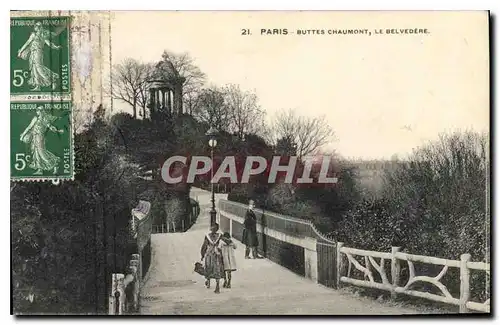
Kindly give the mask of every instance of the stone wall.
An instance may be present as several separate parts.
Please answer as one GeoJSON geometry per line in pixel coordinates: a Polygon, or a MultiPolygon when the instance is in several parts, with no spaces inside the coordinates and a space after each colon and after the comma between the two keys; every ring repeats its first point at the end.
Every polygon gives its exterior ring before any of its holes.
{"type": "MultiPolygon", "coordinates": [[[[311,222],[267,211],[257,208],[255,211],[257,219],[257,229],[259,241],[258,253],[266,258],[296,273],[328,287],[336,287],[336,251],[337,243],[319,232],[311,222]]],[[[248,206],[236,202],[225,200],[219,200],[218,212],[218,221],[222,231],[228,232],[237,240],[242,241],[244,217],[248,206]]]]}
{"type": "MultiPolygon", "coordinates": [[[[288,269],[297,274],[318,281],[318,261],[316,245],[318,241],[314,238],[304,237],[297,237],[264,227],[258,223],[257,228],[259,240],[259,244],[258,251],[260,255],[288,269]]],[[[229,232],[235,240],[242,241],[243,227],[244,218],[219,209],[219,223],[223,232],[229,232]]]]}
{"type": "MultiPolygon", "coordinates": [[[[297,274],[304,276],[306,274],[305,269],[305,257],[304,248],[265,234],[259,231],[258,236],[259,241],[258,252],[260,255],[292,271],[297,274]]],[[[222,231],[226,231],[232,233],[232,237],[242,242],[243,230],[243,226],[241,221],[232,220],[228,215],[221,211],[219,220],[222,231]]]]}

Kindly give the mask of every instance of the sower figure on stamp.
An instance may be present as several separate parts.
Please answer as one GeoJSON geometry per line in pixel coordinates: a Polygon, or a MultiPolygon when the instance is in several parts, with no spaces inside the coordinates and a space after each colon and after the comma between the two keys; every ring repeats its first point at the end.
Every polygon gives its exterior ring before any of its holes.
{"type": "Polygon", "coordinates": [[[51,170],[56,168],[61,158],[56,156],[45,148],[45,136],[47,131],[49,130],[56,133],[63,133],[65,130],[59,130],[54,126],[52,124],[57,118],[45,112],[41,106],[37,108],[36,115],[31,121],[30,123],[20,136],[21,141],[29,145],[31,160],[29,167],[36,170],[35,175],[41,175],[44,170],[51,170]]]}
{"type": "Polygon", "coordinates": [[[250,199],[248,209],[246,213],[244,224],[243,236],[242,241],[246,246],[245,251],[245,257],[246,259],[250,258],[250,250],[252,253],[252,258],[259,258],[257,252],[258,240],[256,226],[257,222],[255,213],[253,212],[254,206],[254,201],[250,199]]]}
{"type": "Polygon", "coordinates": [[[216,284],[215,293],[220,293],[220,279],[224,277],[224,272],[222,255],[221,250],[219,246],[220,240],[222,235],[218,231],[220,226],[216,223],[212,225],[210,233],[206,234],[203,244],[201,248],[201,258],[205,263],[205,276],[206,280],[205,284],[207,288],[210,288],[210,283],[211,279],[216,279],[216,284]]]}
{"type": "Polygon", "coordinates": [[[62,47],[51,42],[51,39],[58,35],[55,33],[51,32],[43,27],[41,23],[37,22],[34,27],[34,29],[29,38],[22,47],[18,50],[18,57],[28,61],[29,63],[30,78],[28,81],[29,85],[33,86],[33,91],[39,91],[41,87],[51,87],[54,91],[56,88],[56,83],[59,77],[59,75],[48,68],[44,63],[44,55],[43,50],[46,45],[53,49],[59,49],[62,47]]]}

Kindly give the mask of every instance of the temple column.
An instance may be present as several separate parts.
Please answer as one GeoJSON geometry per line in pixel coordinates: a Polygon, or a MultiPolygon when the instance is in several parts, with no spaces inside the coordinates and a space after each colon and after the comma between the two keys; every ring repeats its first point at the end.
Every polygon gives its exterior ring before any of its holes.
{"type": "Polygon", "coordinates": [[[150,88],[152,89],[149,89],[149,103],[150,109],[154,109],[154,89],[150,88]]]}
{"type": "Polygon", "coordinates": [[[166,110],[169,111],[168,100],[168,89],[164,89],[163,92],[163,99],[166,110]]]}
{"type": "Polygon", "coordinates": [[[169,112],[173,112],[172,108],[171,97],[171,91],[172,90],[168,89],[167,94],[167,105],[169,112]]]}
{"type": "Polygon", "coordinates": [[[164,96],[164,89],[160,89],[159,92],[159,96],[161,104],[162,109],[166,108],[165,107],[164,96]]]}
{"type": "Polygon", "coordinates": [[[161,98],[160,89],[156,89],[156,97],[155,95],[156,100],[156,104],[158,109],[161,109],[161,98]]]}
{"type": "Polygon", "coordinates": [[[156,89],[155,92],[155,105],[156,109],[158,109],[160,104],[159,95],[159,89],[156,89]]]}

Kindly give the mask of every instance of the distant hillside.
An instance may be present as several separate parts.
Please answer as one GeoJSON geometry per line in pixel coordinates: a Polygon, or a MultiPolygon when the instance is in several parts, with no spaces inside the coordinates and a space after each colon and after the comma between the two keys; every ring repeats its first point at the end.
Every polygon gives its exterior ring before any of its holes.
{"type": "Polygon", "coordinates": [[[358,184],[364,191],[367,195],[374,196],[378,196],[381,192],[383,185],[383,177],[386,171],[390,171],[395,169],[403,163],[399,161],[383,160],[368,160],[364,161],[360,160],[352,160],[350,161],[346,161],[347,164],[354,167],[357,175],[358,184]]]}

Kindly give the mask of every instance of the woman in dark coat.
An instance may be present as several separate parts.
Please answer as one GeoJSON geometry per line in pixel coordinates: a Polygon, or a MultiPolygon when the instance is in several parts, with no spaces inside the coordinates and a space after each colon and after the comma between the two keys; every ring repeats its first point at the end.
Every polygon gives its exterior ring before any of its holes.
{"type": "Polygon", "coordinates": [[[254,206],[254,202],[250,200],[248,209],[246,213],[244,224],[243,236],[242,241],[246,246],[245,253],[245,258],[250,258],[250,251],[252,251],[252,257],[257,259],[257,252],[258,240],[256,227],[257,223],[256,216],[253,210],[254,206]]]}

